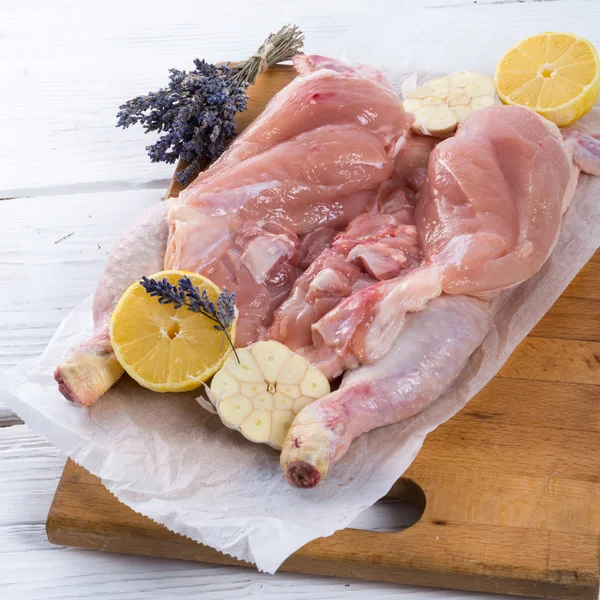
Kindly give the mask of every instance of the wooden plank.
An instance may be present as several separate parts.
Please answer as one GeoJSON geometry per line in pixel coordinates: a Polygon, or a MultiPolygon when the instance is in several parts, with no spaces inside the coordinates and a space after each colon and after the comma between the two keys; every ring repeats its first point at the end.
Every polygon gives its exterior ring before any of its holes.
{"type": "Polygon", "coordinates": [[[576,298],[596,300],[600,300],[600,251],[596,251],[590,261],[586,264],[563,294],[563,298],[576,298]]]}
{"type": "Polygon", "coordinates": [[[556,381],[600,385],[600,342],[584,342],[576,340],[554,339],[527,337],[518,347],[501,369],[498,376],[522,379],[529,379],[547,381],[556,381]]]}
{"type": "MultiPolygon", "coordinates": [[[[0,21],[3,27],[6,59],[0,65],[3,108],[0,119],[5,147],[12,149],[4,155],[0,198],[110,190],[117,191],[152,185],[166,188],[173,167],[149,162],[143,148],[156,139],[135,126],[125,131],[115,128],[115,115],[120,104],[130,98],[164,86],[170,66],[188,70],[196,56],[215,62],[226,56],[237,61],[251,54],[268,33],[289,22],[298,23],[306,34],[306,52],[325,52],[331,41],[354,25],[358,34],[355,38],[360,43],[360,31],[365,23],[400,24],[412,5],[369,2],[365,0],[304,0],[298,3],[287,0],[228,0],[226,9],[222,3],[202,3],[202,17],[195,18],[199,5],[191,0],[180,0],[177,10],[156,10],[116,0],[91,3],[66,0],[50,5],[39,0],[6,0],[0,4],[0,21]]],[[[559,30],[576,31],[600,47],[600,4],[583,0],[523,3],[459,0],[427,0],[426,4],[482,46],[490,34],[506,33],[507,44],[538,31],[559,30]]]]}
{"type": "MultiPolygon", "coordinates": [[[[125,226],[140,212],[163,197],[161,189],[12,199],[0,201],[0,219],[4,231],[0,239],[0,285],[7,289],[19,278],[19,301],[11,294],[0,294],[0,341],[3,351],[0,355],[0,367],[7,368],[42,353],[61,322],[77,304],[94,291],[109,251],[125,226]]],[[[22,422],[0,403],[0,425],[22,422]]]]}
{"type": "Polygon", "coordinates": [[[0,241],[0,282],[10,287],[18,277],[19,284],[19,300],[8,294],[0,295],[0,343],[4,350],[0,356],[0,365],[8,367],[42,352],[59,324],[76,305],[94,291],[111,246],[134,216],[152,204],[161,200],[164,193],[160,190],[140,190],[135,191],[55,196],[0,201],[0,220],[4,229],[0,241]]]}
{"type": "Polygon", "coordinates": [[[600,432],[600,412],[598,408],[598,388],[594,386],[562,382],[548,381],[512,379],[504,377],[494,377],[478,395],[479,403],[471,402],[452,419],[454,423],[475,419],[482,421],[492,420],[500,426],[527,423],[532,427],[546,427],[570,429],[579,429],[585,423],[585,429],[600,432]],[[543,411],[537,402],[532,402],[532,398],[543,398],[543,411]],[[548,415],[556,417],[549,422],[548,415]]]}
{"type": "MultiPolygon", "coordinates": [[[[540,596],[596,598],[598,582],[597,546],[600,527],[599,485],[600,455],[585,451],[597,436],[597,430],[577,432],[545,428],[541,422],[537,427],[519,426],[480,417],[490,400],[484,393],[469,404],[471,412],[443,425],[427,439],[424,448],[406,475],[423,489],[428,503],[419,524],[399,534],[376,534],[345,529],[328,538],[312,541],[285,562],[281,569],[322,574],[329,573],[380,580],[540,596]],[[587,457],[574,465],[572,456],[587,457]],[[557,456],[566,456],[561,464],[556,461],[557,456]]],[[[123,552],[133,552],[228,564],[241,563],[172,533],[116,502],[97,479],[69,462],[56,495],[48,526],[51,541],[123,552]]],[[[578,386],[590,409],[591,405],[589,386],[578,386]]],[[[503,384],[511,383],[514,389],[527,382],[503,380],[503,384]]]]}
{"type": "MultiPolygon", "coordinates": [[[[569,297],[560,297],[540,322],[535,326],[530,335],[536,337],[546,337],[600,342],[600,300],[587,298],[569,297]]],[[[600,282],[600,269],[598,269],[597,278],[600,282]]]]}
{"type": "Polygon", "coordinates": [[[269,33],[289,22],[300,24],[307,37],[306,48],[310,51],[322,50],[332,38],[346,30],[354,19],[359,19],[371,11],[367,0],[331,0],[327,5],[317,0],[292,3],[287,0],[260,0],[256,3],[230,0],[226,9],[221,3],[202,3],[202,18],[193,18],[199,5],[191,0],[183,0],[176,10],[154,10],[146,6],[107,0],[86,7],[75,0],[65,0],[49,7],[36,0],[10,0],[0,4],[0,21],[5,31],[10,31],[10,59],[0,63],[3,105],[0,121],[5,146],[12,149],[3,158],[3,177],[0,186],[0,198],[87,191],[114,191],[134,189],[138,186],[160,186],[165,190],[172,174],[172,165],[151,163],[143,148],[156,140],[156,134],[147,135],[137,126],[124,131],[115,127],[115,116],[121,104],[131,98],[165,86],[170,67],[189,70],[195,57],[214,62],[226,57],[238,61],[252,54],[269,33]],[[35,140],[35,168],[24,168],[22,156],[32,157],[32,140],[35,140]],[[68,23],[68,36],[63,30],[68,23]]]}
{"type": "MultiPolygon", "coordinates": [[[[446,471],[455,468],[465,471],[470,466],[476,466],[487,473],[505,473],[528,483],[539,477],[554,477],[557,473],[572,486],[578,489],[597,489],[597,484],[591,487],[587,485],[600,483],[600,464],[597,453],[589,450],[598,439],[598,431],[584,429],[574,429],[540,426],[532,427],[527,423],[520,425],[503,424],[500,428],[492,419],[478,422],[475,427],[474,420],[455,421],[439,433],[431,434],[422,452],[421,462],[434,466],[450,443],[453,451],[452,462],[443,466],[446,471]],[[531,452],[535,448],[535,462],[524,453],[524,448],[531,452]]],[[[551,415],[548,421],[554,421],[551,415]]]]}

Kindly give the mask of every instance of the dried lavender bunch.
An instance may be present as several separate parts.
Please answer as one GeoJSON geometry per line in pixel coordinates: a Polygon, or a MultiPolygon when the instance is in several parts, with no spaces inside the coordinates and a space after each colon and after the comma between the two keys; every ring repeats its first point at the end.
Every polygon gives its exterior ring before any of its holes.
{"type": "Polygon", "coordinates": [[[203,315],[217,323],[213,328],[223,332],[239,363],[239,359],[228,331],[233,323],[235,316],[235,302],[236,292],[230,293],[226,289],[217,297],[217,306],[210,300],[205,289],[200,295],[199,288],[193,285],[192,281],[186,276],[180,279],[177,285],[173,285],[165,278],[157,280],[143,276],[140,284],[150,296],[157,297],[159,304],[173,304],[174,308],[178,309],[185,305],[189,310],[203,315]]]}
{"type": "Polygon", "coordinates": [[[190,164],[177,175],[181,184],[186,185],[200,172],[202,159],[213,161],[224,151],[226,144],[236,136],[235,114],[246,109],[247,97],[244,85],[233,88],[230,79],[231,68],[224,66],[216,66],[197,59],[194,62],[196,69],[189,72],[170,69],[168,87],[133,99],[122,105],[117,116],[117,126],[125,128],[137,123],[141,124],[146,133],[156,131],[162,134],[156,143],[145,148],[152,162],[174,163],[180,158],[190,164]]]}
{"type": "Polygon", "coordinates": [[[228,66],[217,66],[198,59],[194,60],[195,69],[188,72],[170,68],[168,87],[139,96],[121,105],[117,117],[117,127],[125,128],[138,123],[143,127],[146,133],[155,132],[162,134],[156,143],[145,147],[152,162],[175,163],[179,158],[190,164],[178,174],[178,181],[185,186],[196,177],[206,160],[211,162],[217,159],[237,133],[234,118],[236,113],[244,111],[247,106],[246,88],[254,82],[259,73],[278,62],[289,60],[301,50],[304,38],[298,27],[288,25],[268,37],[255,54],[232,68],[228,66]]]}

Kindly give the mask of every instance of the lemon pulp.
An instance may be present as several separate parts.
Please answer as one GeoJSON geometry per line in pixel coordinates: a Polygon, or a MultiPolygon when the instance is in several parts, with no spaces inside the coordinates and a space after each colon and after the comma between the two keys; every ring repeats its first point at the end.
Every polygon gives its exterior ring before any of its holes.
{"type": "Polygon", "coordinates": [[[600,93],[600,62],[596,49],[588,40],[570,33],[543,33],[526,38],[507,52],[497,66],[495,76],[496,91],[501,101],[505,104],[521,105],[529,107],[561,127],[570,125],[591,109],[600,93]]]}
{"type": "MultiPolygon", "coordinates": [[[[175,310],[172,304],[160,304],[157,298],[149,295],[137,281],[129,287],[119,301],[111,317],[110,328],[111,341],[116,357],[127,373],[144,387],[160,392],[187,391],[198,387],[220,368],[231,351],[230,345],[224,337],[224,333],[213,328],[218,323],[201,314],[189,310],[184,306],[175,310]]],[[[157,280],[165,278],[175,286],[182,277],[188,276],[201,293],[205,290],[210,300],[216,305],[221,290],[213,283],[201,275],[179,271],[163,271],[150,276],[157,280]]],[[[235,320],[228,330],[229,338],[235,339],[235,320]]]]}

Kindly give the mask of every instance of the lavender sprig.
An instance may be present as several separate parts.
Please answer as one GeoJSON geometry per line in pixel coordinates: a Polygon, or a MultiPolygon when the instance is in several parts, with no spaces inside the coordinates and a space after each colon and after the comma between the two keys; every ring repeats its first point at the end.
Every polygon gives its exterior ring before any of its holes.
{"type": "Polygon", "coordinates": [[[185,304],[185,296],[181,294],[177,286],[173,285],[165,278],[159,281],[143,276],[140,283],[149,295],[158,297],[158,302],[161,304],[174,304],[174,308],[179,308],[185,304]]]}
{"type": "Polygon", "coordinates": [[[180,183],[185,186],[194,179],[206,161],[212,162],[220,156],[237,132],[234,120],[236,113],[246,110],[248,97],[245,91],[260,73],[278,62],[290,60],[301,51],[304,39],[302,32],[297,27],[288,25],[268,37],[255,54],[231,68],[225,65],[217,66],[198,59],[194,60],[195,69],[189,72],[169,69],[169,81],[166,88],[137,97],[121,105],[117,117],[117,127],[125,128],[139,123],[147,133],[154,132],[161,134],[156,143],[145,147],[152,162],[175,163],[179,158],[190,164],[176,175],[180,183]]]}
{"type": "Polygon", "coordinates": [[[236,317],[235,302],[236,292],[230,293],[226,289],[217,297],[217,307],[209,298],[205,289],[201,295],[199,288],[195,286],[187,275],[181,278],[176,286],[172,284],[165,278],[157,280],[143,276],[140,284],[150,296],[157,297],[159,304],[173,304],[174,308],[178,309],[185,305],[189,310],[203,315],[217,323],[213,328],[223,332],[239,363],[239,358],[228,331],[236,317]]]}

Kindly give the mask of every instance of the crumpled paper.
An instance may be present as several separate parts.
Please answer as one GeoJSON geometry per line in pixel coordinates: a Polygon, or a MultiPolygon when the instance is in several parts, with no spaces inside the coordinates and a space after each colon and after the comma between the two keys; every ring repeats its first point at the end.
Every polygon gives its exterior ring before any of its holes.
{"type": "MultiPolygon", "coordinates": [[[[600,245],[600,179],[582,175],[554,252],[540,273],[495,301],[495,325],[454,386],[422,413],[404,422],[362,435],[318,487],[309,491],[292,488],[284,480],[276,450],[249,443],[237,433],[222,426],[218,418],[202,409],[195,400],[196,393],[160,394],[147,391],[125,377],[90,409],[78,409],[61,399],[52,372],[69,347],[87,337],[92,332],[91,297],[86,299],[61,325],[42,356],[0,373],[0,399],[22,417],[27,424],[104,482],[105,486],[121,501],[172,530],[238,558],[255,563],[260,570],[273,573],[289,555],[313,539],[329,535],[351,523],[359,513],[385,495],[417,455],[427,434],[452,416],[493,377],[518,344],[554,302],[600,245]]],[[[375,46],[356,47],[352,31],[331,51],[342,58],[361,59],[384,69],[398,87],[416,67],[438,73],[471,67],[490,72],[501,52],[473,56],[470,43],[458,52],[448,32],[439,52],[426,54],[426,65],[420,52],[428,49],[419,39],[419,27],[406,19],[402,23],[403,36],[382,37],[380,29],[361,29],[360,40],[379,40],[375,46]],[[392,56],[399,57],[395,70],[389,66],[392,56]]]]}

